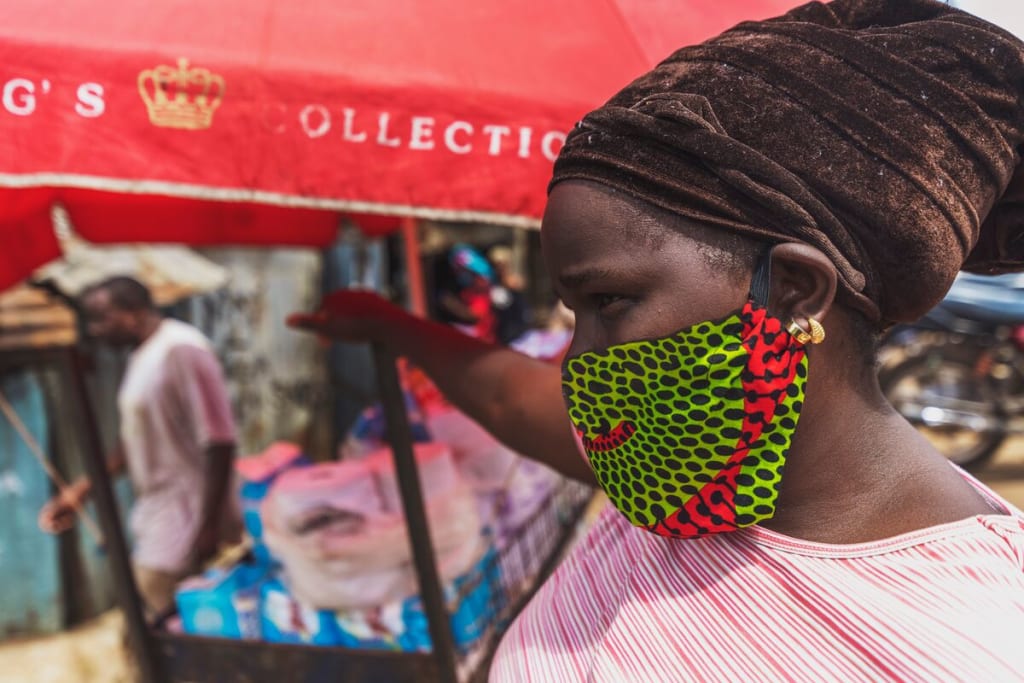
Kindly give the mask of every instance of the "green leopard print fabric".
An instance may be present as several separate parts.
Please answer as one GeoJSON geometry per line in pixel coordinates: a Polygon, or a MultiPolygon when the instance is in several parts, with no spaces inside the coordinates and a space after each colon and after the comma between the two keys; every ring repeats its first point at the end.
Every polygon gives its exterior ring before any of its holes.
{"type": "Polygon", "coordinates": [[[803,402],[807,360],[803,347],[765,310],[749,302],[741,312],[719,321],[701,323],[666,338],[622,344],[567,360],[562,388],[572,421],[576,427],[597,478],[615,506],[634,524],[663,535],[689,537],[743,527],[772,516],[785,459],[803,402]]]}

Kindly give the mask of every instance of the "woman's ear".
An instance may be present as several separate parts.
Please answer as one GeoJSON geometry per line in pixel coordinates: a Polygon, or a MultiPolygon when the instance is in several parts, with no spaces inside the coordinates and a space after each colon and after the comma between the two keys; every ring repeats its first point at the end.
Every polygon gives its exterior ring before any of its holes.
{"type": "Polygon", "coordinates": [[[837,292],[837,272],[834,265],[820,250],[808,245],[797,243],[783,243],[772,247],[771,291],[769,301],[769,312],[784,321],[794,320],[804,329],[809,329],[809,319],[813,318],[820,322],[824,320],[832,306],[837,292]]]}

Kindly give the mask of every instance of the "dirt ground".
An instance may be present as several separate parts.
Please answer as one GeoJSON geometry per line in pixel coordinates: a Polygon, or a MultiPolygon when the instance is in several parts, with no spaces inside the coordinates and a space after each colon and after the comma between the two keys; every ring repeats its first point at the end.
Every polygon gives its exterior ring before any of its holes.
{"type": "MultiPolygon", "coordinates": [[[[130,679],[122,644],[122,620],[118,611],[112,611],[68,633],[51,637],[5,643],[0,644],[0,683],[128,683],[130,679]]],[[[1024,508],[1024,438],[1019,438],[1006,444],[994,457],[988,467],[980,474],[980,478],[1015,505],[1024,508]]],[[[592,520],[600,508],[600,502],[595,500],[586,517],[592,520]]]]}
{"type": "Polygon", "coordinates": [[[112,611],[70,632],[56,636],[0,644],[0,683],[128,683],[130,679],[124,655],[121,614],[112,611]]]}

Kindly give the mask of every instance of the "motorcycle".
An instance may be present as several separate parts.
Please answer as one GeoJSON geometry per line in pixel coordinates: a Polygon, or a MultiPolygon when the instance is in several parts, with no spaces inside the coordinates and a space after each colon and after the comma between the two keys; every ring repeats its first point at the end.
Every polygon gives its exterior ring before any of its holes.
{"type": "Polygon", "coordinates": [[[978,470],[991,458],[1010,435],[1024,434],[1024,274],[984,276],[961,273],[942,302],[915,324],[895,327],[884,341],[880,352],[879,383],[891,405],[953,462],[969,470],[978,470]]]}

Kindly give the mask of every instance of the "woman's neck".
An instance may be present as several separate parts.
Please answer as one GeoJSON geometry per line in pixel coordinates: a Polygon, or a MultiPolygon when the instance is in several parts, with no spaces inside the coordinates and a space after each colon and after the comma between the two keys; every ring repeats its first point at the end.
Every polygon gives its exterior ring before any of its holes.
{"type": "Polygon", "coordinates": [[[980,514],[992,514],[998,512],[908,423],[886,404],[877,388],[866,391],[848,385],[830,387],[826,401],[809,393],[787,460],[775,516],[762,526],[796,538],[827,543],[855,543],[880,539],[980,514]]]}

